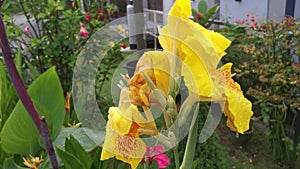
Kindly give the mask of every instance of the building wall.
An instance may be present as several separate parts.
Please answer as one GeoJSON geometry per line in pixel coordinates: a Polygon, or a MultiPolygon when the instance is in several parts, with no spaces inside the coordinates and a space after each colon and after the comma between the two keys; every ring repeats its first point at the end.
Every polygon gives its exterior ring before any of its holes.
{"type": "Polygon", "coordinates": [[[270,20],[274,19],[278,20],[282,20],[285,14],[285,12],[286,0],[241,0],[241,2],[237,2],[234,0],[220,0],[220,11],[221,19],[224,20],[228,21],[233,24],[235,20],[241,20],[245,19],[247,13],[253,15],[260,20],[270,20]]]}
{"type": "Polygon", "coordinates": [[[283,19],[285,15],[286,0],[269,0],[269,9],[268,18],[266,19],[270,20],[275,19],[279,21],[283,20],[283,19]]]}
{"type": "Polygon", "coordinates": [[[267,18],[268,0],[241,0],[241,2],[237,2],[234,0],[220,0],[220,14],[221,20],[226,21],[230,22],[228,23],[233,23],[237,20],[242,20],[246,18],[246,14],[248,13],[264,20],[268,19],[267,18]]]}
{"type": "MultiPolygon", "coordinates": [[[[241,0],[241,2],[237,2],[236,0],[207,0],[208,6],[209,8],[216,4],[216,2],[219,2],[220,8],[220,19],[224,21],[228,21],[229,23],[233,23],[237,20],[242,20],[246,18],[246,14],[248,13],[263,21],[268,20],[276,19],[277,20],[282,20],[285,14],[286,0],[241,0]]],[[[175,0],[163,0],[163,10],[166,18],[167,14],[175,0]]],[[[296,0],[295,11],[295,17],[300,17],[300,0],[296,0]]],[[[196,9],[198,8],[198,4],[200,0],[191,1],[192,8],[196,9]]],[[[166,20],[163,21],[166,23],[166,20]]]]}

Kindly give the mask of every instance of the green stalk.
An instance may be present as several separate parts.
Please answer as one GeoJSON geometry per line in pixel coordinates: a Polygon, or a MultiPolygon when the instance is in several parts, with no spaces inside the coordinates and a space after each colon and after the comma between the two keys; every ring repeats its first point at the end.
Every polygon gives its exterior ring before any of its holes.
{"type": "Polygon", "coordinates": [[[144,169],[149,169],[149,166],[150,164],[148,159],[146,159],[144,165],[144,169]]]}
{"type": "Polygon", "coordinates": [[[198,126],[198,119],[197,121],[199,107],[199,103],[198,103],[194,112],[194,117],[193,115],[192,123],[188,137],[188,139],[186,145],[184,156],[180,169],[191,169],[192,167],[195,150],[197,142],[198,126]]]}
{"type": "Polygon", "coordinates": [[[175,162],[176,169],[179,169],[180,164],[179,161],[178,146],[178,144],[173,150],[175,162]]]}

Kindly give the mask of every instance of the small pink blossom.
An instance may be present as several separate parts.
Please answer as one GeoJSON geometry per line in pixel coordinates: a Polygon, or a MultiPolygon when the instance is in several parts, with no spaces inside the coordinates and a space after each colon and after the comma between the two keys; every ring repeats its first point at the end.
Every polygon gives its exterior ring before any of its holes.
{"type": "Polygon", "coordinates": [[[163,154],[164,147],[160,145],[155,145],[157,146],[150,147],[146,147],[146,152],[144,157],[143,160],[145,162],[147,158],[149,160],[149,164],[151,164],[153,160],[156,160],[158,165],[159,169],[163,169],[167,167],[170,163],[170,161],[167,155],[165,154],[163,154]]]}
{"type": "Polygon", "coordinates": [[[29,28],[30,27],[26,26],[23,31],[25,33],[23,34],[29,35],[30,33],[29,28]]]}
{"type": "Polygon", "coordinates": [[[201,15],[202,14],[198,13],[197,12],[196,17],[199,21],[201,19],[201,15]]]}
{"type": "Polygon", "coordinates": [[[87,37],[88,37],[89,33],[85,28],[85,27],[82,23],[80,31],[80,36],[87,37]]]}
{"type": "Polygon", "coordinates": [[[86,18],[85,16],[85,20],[88,24],[89,23],[91,19],[90,15],[90,11],[88,11],[87,14],[86,18]]]}
{"type": "Polygon", "coordinates": [[[232,165],[232,169],[235,169],[237,167],[234,165],[232,165]]]}
{"type": "Polygon", "coordinates": [[[237,19],[236,21],[235,19],[235,23],[240,24],[244,24],[245,22],[245,20],[241,20],[237,19]]]}
{"type": "Polygon", "coordinates": [[[127,47],[127,45],[122,43],[122,44],[119,45],[124,49],[128,48],[127,47]]]}

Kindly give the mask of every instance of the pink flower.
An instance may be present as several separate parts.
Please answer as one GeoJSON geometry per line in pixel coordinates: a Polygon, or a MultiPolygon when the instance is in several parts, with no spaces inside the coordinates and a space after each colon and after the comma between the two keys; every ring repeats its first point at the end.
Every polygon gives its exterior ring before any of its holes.
{"type": "Polygon", "coordinates": [[[86,18],[85,16],[85,20],[88,24],[89,23],[91,19],[90,15],[90,11],[88,11],[87,14],[86,18]]]}
{"type": "Polygon", "coordinates": [[[80,32],[80,36],[87,37],[88,37],[89,33],[85,28],[83,24],[81,26],[80,32]]]}
{"type": "Polygon", "coordinates": [[[25,33],[23,34],[29,35],[30,34],[29,29],[29,28],[30,27],[26,26],[23,31],[25,33]]]}
{"type": "Polygon", "coordinates": [[[124,49],[128,48],[127,47],[127,45],[122,43],[122,44],[119,45],[124,49]]]}
{"type": "Polygon", "coordinates": [[[198,13],[197,12],[196,17],[199,21],[201,19],[201,15],[202,14],[198,13]]]}
{"type": "Polygon", "coordinates": [[[144,157],[143,160],[145,162],[147,158],[149,160],[149,164],[151,164],[153,160],[156,160],[158,164],[159,169],[163,169],[167,167],[170,163],[170,161],[167,155],[162,153],[164,149],[164,147],[160,145],[155,145],[157,146],[150,147],[146,147],[146,152],[144,157]]]}

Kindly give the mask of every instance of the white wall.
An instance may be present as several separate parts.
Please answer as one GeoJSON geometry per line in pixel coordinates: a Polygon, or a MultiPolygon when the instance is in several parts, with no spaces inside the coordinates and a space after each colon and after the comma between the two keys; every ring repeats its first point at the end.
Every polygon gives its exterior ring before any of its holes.
{"type": "MultiPolygon", "coordinates": [[[[171,8],[172,6],[175,1],[176,0],[163,0],[163,4],[164,20],[164,24],[166,24],[166,20],[168,12],[171,8]]],[[[191,1],[191,5],[193,9],[198,9],[198,4],[200,0],[193,0],[195,1],[191,1]]],[[[208,8],[213,7],[211,6],[215,5],[215,0],[207,0],[208,6],[208,8]]]]}
{"type": "Polygon", "coordinates": [[[285,15],[286,4],[286,0],[270,0],[269,3],[269,9],[268,18],[266,18],[270,20],[275,19],[279,21],[282,21],[285,15]]]}
{"type": "Polygon", "coordinates": [[[220,0],[220,14],[221,20],[228,21],[233,24],[236,20],[242,20],[246,18],[246,14],[248,13],[264,20],[268,19],[267,18],[268,0],[241,0],[241,2],[237,2],[234,0],[220,0]]]}
{"type": "MultiPolygon", "coordinates": [[[[250,15],[254,15],[257,18],[262,21],[275,19],[278,20],[282,20],[285,14],[285,12],[286,0],[241,0],[241,2],[237,2],[234,0],[220,0],[220,11],[221,17],[222,19],[231,22],[229,23],[234,23],[235,20],[242,20],[246,18],[246,14],[249,13],[250,15]]],[[[298,9],[300,8],[299,6],[298,9]]]]}

